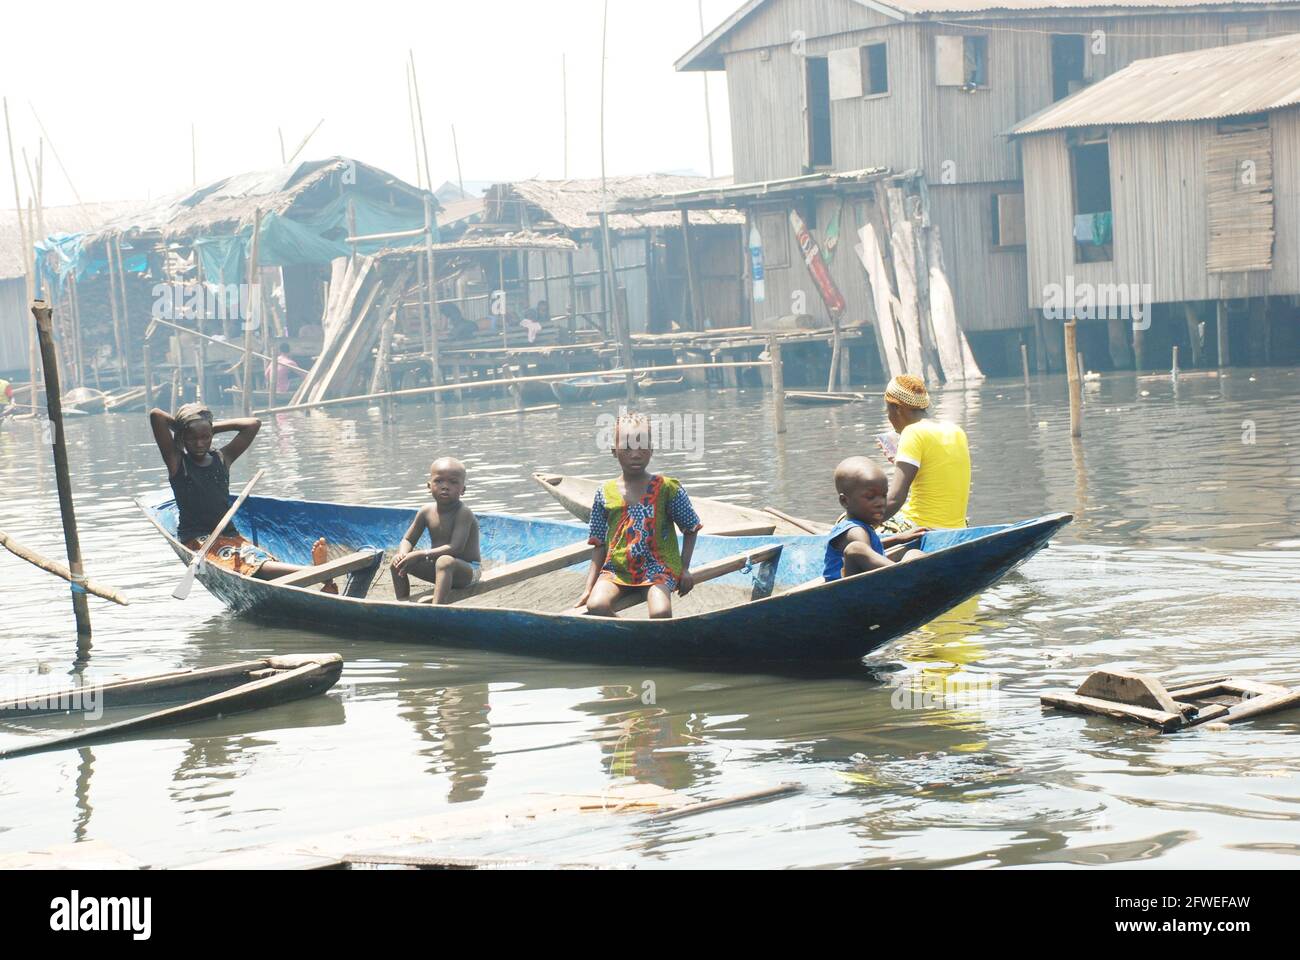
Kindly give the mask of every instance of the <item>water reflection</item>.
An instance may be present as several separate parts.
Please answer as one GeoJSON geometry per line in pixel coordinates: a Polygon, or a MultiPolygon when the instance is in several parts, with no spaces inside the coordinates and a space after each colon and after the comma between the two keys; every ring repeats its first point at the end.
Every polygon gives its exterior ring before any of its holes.
{"type": "MultiPolygon", "coordinates": [[[[1300,805],[1299,717],[1284,714],[1219,735],[1154,736],[1103,720],[1042,712],[1038,694],[1071,686],[1103,663],[1179,678],[1235,673],[1281,682],[1300,682],[1296,610],[1300,608],[1300,449],[1293,442],[1300,401],[1296,372],[1150,382],[1115,375],[1087,385],[1083,441],[1070,441],[1064,381],[1005,382],[939,393],[938,412],[968,430],[974,462],[973,520],[988,523],[1067,509],[1078,517],[1057,543],[994,589],[874,655],[855,673],[771,675],[561,664],[357,637],[324,637],[232,618],[200,589],[182,606],[169,598],[181,569],[130,500],[166,483],[142,418],[88,417],[68,425],[86,567],[133,599],[127,609],[93,605],[94,651],[77,651],[65,586],[3,555],[3,674],[139,675],[278,654],[340,651],[347,662],[343,692],[123,743],[14,761],[0,785],[0,854],[84,839],[108,841],[159,866],[196,861],[225,850],[418,816],[446,806],[564,792],[595,796],[637,782],[713,798],[791,780],[807,786],[801,797],[659,826],[555,824],[534,841],[541,857],[695,865],[1009,865],[1031,863],[1272,866],[1295,862],[1290,836],[1300,805]]],[[[470,466],[468,500],[475,509],[566,517],[527,477],[534,470],[610,475],[611,457],[593,443],[599,405],[518,417],[453,422],[449,417],[502,404],[485,403],[399,406],[392,421],[366,409],[273,418],[235,477],[266,466],[265,494],[416,507],[433,457],[455,453],[470,466]]],[[[692,492],[829,520],[838,513],[830,472],[845,454],[872,454],[884,419],[880,404],[787,409],[788,434],[773,436],[769,403],[757,391],[693,392],[653,399],[656,410],[704,415],[706,458],[663,451],[657,465],[678,475],[692,492]]],[[[62,553],[52,473],[35,424],[0,425],[0,527],[51,557],[62,553]]],[[[520,839],[476,840],[482,853],[520,839]]]]}

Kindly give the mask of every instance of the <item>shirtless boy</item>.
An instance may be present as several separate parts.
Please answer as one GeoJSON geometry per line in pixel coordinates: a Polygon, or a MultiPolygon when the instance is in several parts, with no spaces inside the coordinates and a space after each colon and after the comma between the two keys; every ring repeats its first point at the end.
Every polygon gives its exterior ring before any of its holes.
{"type": "Polygon", "coordinates": [[[434,501],[419,511],[398,547],[390,568],[397,600],[410,600],[411,576],[434,584],[433,604],[444,604],[453,589],[464,589],[478,580],[480,568],[480,543],[478,522],[473,513],[461,500],[466,487],[466,467],[454,458],[442,458],[433,463],[428,486],[434,501]],[[427,530],[432,548],[421,551],[415,548],[427,530]]]}

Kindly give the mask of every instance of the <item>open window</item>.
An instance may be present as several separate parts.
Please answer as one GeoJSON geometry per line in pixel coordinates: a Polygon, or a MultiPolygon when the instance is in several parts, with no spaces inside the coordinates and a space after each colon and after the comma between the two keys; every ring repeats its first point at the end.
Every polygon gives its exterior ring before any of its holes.
{"type": "Polygon", "coordinates": [[[823,57],[806,57],[805,97],[807,130],[807,161],[809,168],[831,167],[832,163],[831,109],[830,82],[828,58],[823,57]]]}
{"type": "Polygon", "coordinates": [[[1108,141],[1104,132],[1085,131],[1071,136],[1069,143],[1074,217],[1071,226],[1075,249],[1075,263],[1110,262],[1113,257],[1113,220],[1108,141]]]}
{"type": "Polygon", "coordinates": [[[936,81],[939,86],[954,86],[969,91],[988,87],[988,37],[981,35],[955,36],[950,35],[936,36],[936,81]]]}
{"type": "Polygon", "coordinates": [[[1023,249],[1025,245],[1025,209],[1023,193],[995,193],[991,197],[992,245],[998,249],[1023,249]]]}
{"type": "Polygon", "coordinates": [[[1085,85],[1085,66],[1086,48],[1085,37],[1081,35],[1064,34],[1053,34],[1051,39],[1052,97],[1054,102],[1065,98],[1085,85]]]}
{"type": "Polygon", "coordinates": [[[834,51],[828,56],[830,98],[835,101],[887,95],[889,91],[887,45],[884,41],[863,46],[834,51]]]}

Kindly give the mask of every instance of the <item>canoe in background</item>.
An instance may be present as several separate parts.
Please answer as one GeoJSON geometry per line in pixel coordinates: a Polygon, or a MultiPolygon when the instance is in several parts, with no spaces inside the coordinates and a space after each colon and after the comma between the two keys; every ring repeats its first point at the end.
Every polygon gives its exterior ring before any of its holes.
{"type": "MultiPolygon", "coordinates": [[[[819,526],[808,520],[809,526],[802,526],[764,510],[736,505],[712,499],[692,496],[691,501],[704,526],[705,533],[717,536],[751,536],[767,534],[788,535],[803,535],[819,526]]],[[[600,482],[590,478],[555,474],[533,473],[533,479],[577,519],[588,523],[591,505],[600,482]]]]}
{"type": "Polygon", "coordinates": [[[106,709],[173,702],[176,706],[142,716],[43,741],[33,745],[0,752],[0,758],[9,758],[118,739],[129,735],[278,705],[325,692],[337,682],[344,664],[338,653],[265,658],[231,665],[183,671],[44,693],[0,704],[0,720],[22,720],[89,709],[106,709]]]}
{"type": "MultiPolygon", "coordinates": [[[[826,541],[814,536],[729,538],[701,535],[692,565],[703,567],[745,552],[782,547],[776,568],[760,576],[760,568],[734,570],[714,582],[721,605],[663,620],[577,616],[562,606],[569,599],[552,591],[545,605],[511,606],[513,596],[528,595],[525,582],[493,594],[499,606],[472,600],[442,606],[338,595],[241,576],[207,563],[197,579],[236,614],[292,625],[295,629],[339,633],[358,641],[399,637],[419,642],[589,662],[679,664],[708,662],[722,668],[749,669],[757,663],[840,664],[851,670],[869,652],[925,624],[993,584],[1044,546],[1072,517],[1058,513],[1017,524],[926,533],[921,545],[926,557],[829,583],[820,581],[826,541]]],[[[253,541],[288,563],[310,563],[311,537],[324,536],[336,549],[357,550],[368,544],[398,543],[410,523],[410,509],[251,497],[240,512],[240,530],[253,541]]],[[[478,515],[485,574],[498,565],[520,562],[572,546],[586,537],[580,524],[484,513],[478,515]]],[[[136,501],[183,564],[193,556],[174,536],[178,514],[169,489],[136,501]]],[[[582,559],[548,577],[561,577],[581,584],[582,559]]],[[[557,581],[543,577],[540,586],[547,590],[557,581]]],[[[678,602],[686,608],[695,594],[678,602]]]]}

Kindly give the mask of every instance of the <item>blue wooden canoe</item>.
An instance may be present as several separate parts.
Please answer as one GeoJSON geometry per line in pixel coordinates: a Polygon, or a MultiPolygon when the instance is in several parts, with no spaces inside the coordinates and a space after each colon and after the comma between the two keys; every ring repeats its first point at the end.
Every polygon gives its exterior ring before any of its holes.
{"type": "MultiPolygon", "coordinates": [[[[852,663],[888,642],[918,628],[991,585],[1043,547],[1073,517],[1059,513],[1021,523],[928,533],[921,544],[929,556],[876,572],[789,593],[780,592],[816,579],[822,570],[825,540],[817,536],[699,537],[694,567],[774,543],[782,543],[773,596],[670,620],[603,619],[504,607],[441,606],[342,596],[242,577],[208,564],[197,579],[237,614],[362,638],[394,638],[547,657],[601,662],[710,663],[738,668],[763,662],[852,663]]],[[[244,535],[286,562],[308,564],[310,544],[318,535],[350,550],[398,544],[410,523],[412,509],[250,497],[236,520],[244,535]]],[[[481,546],[486,564],[515,562],[583,540],[586,528],[578,524],[497,514],[480,514],[481,546]]],[[[184,564],[192,553],[174,539],[178,513],[169,490],[136,501],[184,564]]],[[[752,584],[753,575],[738,571],[715,582],[743,587],[752,584]]]]}

